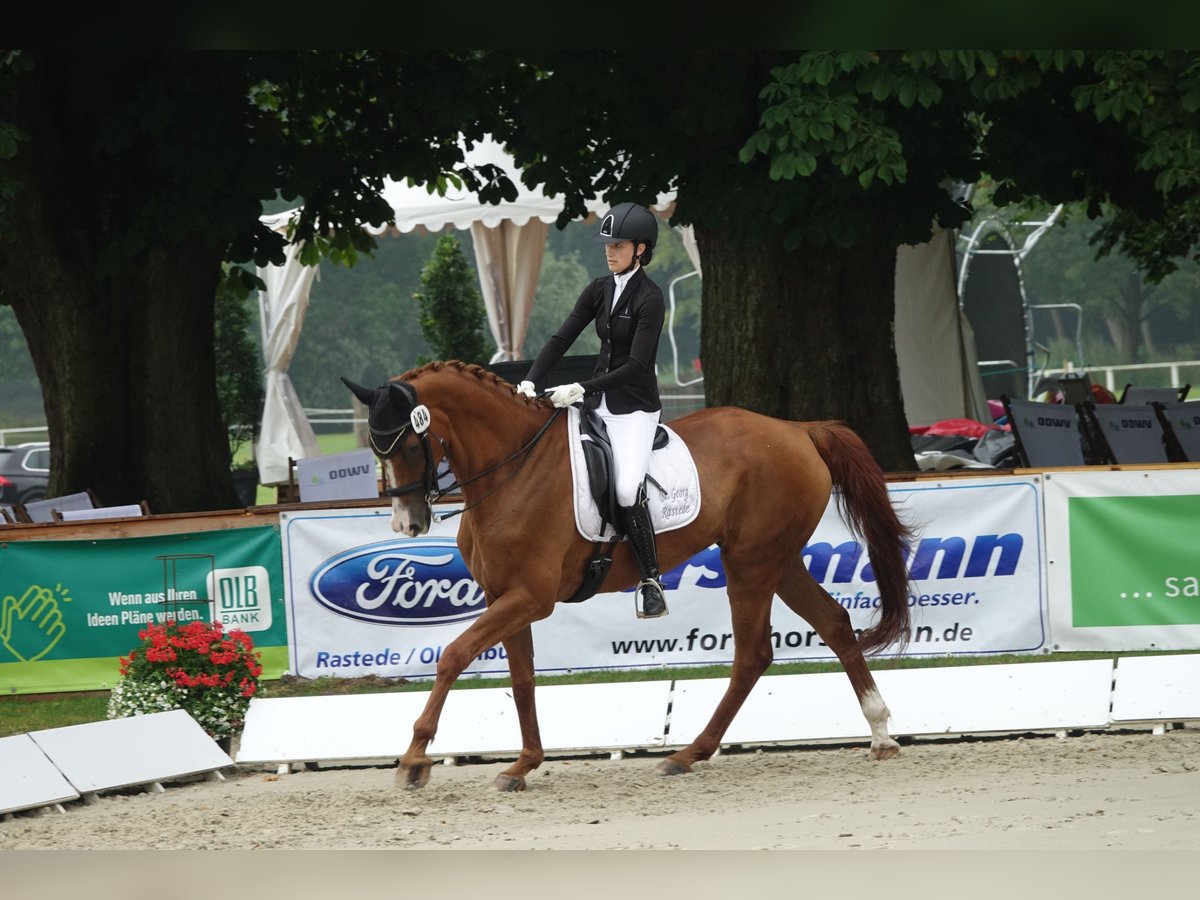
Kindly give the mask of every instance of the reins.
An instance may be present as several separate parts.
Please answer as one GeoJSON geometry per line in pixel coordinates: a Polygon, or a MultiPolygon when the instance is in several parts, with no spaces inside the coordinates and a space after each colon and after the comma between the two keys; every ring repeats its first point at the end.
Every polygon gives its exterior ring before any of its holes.
{"type": "MultiPolygon", "coordinates": [[[[527,460],[532,450],[563,411],[562,408],[556,408],[550,417],[539,429],[530,441],[508,457],[461,482],[456,480],[444,490],[435,484],[432,499],[436,500],[447,494],[451,489],[460,488],[496,471],[514,460],[519,456],[526,454],[520,464],[508,475],[475,501],[454,512],[434,516],[435,521],[441,522],[461,514],[477,506],[519,473],[521,468],[527,460]]],[[[442,438],[438,438],[446,453],[449,460],[449,452],[442,438]]]]}
{"type": "MultiPolygon", "coordinates": [[[[450,461],[450,451],[444,439],[427,428],[418,432],[424,456],[425,470],[422,480],[398,487],[387,487],[384,492],[387,497],[400,497],[418,490],[425,490],[427,501],[431,504],[450,493],[493,473],[525,454],[520,464],[510,474],[473,502],[454,512],[434,516],[434,520],[440,522],[458,515],[477,506],[510,480],[517,475],[532,450],[563,411],[559,407],[538,430],[531,440],[506,458],[471,476],[463,481],[456,479],[444,488],[437,483],[429,440],[430,433],[442,447],[446,460],[450,461]]],[[[398,430],[395,437],[386,449],[380,448],[375,442],[373,432],[371,436],[372,449],[384,459],[393,454],[398,444],[411,426],[404,426],[398,430]]]]}

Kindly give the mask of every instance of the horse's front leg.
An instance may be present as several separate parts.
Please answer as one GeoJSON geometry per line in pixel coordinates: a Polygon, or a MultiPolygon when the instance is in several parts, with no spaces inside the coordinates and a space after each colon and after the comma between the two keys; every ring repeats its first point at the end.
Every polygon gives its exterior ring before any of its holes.
{"type": "Polygon", "coordinates": [[[543,763],[544,757],[536,711],[532,631],[530,627],[525,627],[504,641],[504,645],[508,660],[513,697],[522,738],[522,749],[516,761],[494,779],[493,786],[497,791],[522,791],[526,788],[525,776],[543,763]]]}
{"type": "Polygon", "coordinates": [[[412,741],[399,762],[396,782],[408,788],[421,788],[429,781],[433,762],[426,750],[436,735],[439,719],[450,689],[471,661],[495,644],[528,627],[532,623],[531,604],[518,595],[509,594],[492,604],[460,635],[445,647],[437,666],[435,681],[423,711],[414,723],[412,741]]]}

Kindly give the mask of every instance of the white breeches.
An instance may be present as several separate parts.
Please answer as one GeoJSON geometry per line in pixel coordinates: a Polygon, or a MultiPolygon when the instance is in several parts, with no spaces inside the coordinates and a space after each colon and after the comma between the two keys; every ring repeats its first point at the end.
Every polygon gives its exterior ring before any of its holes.
{"type": "Polygon", "coordinates": [[[648,468],[655,433],[660,417],[658,412],[636,411],[624,414],[615,414],[608,410],[606,403],[603,399],[596,410],[605,423],[612,446],[614,458],[614,476],[618,504],[623,507],[632,506],[636,501],[638,489],[643,482],[648,468]]]}

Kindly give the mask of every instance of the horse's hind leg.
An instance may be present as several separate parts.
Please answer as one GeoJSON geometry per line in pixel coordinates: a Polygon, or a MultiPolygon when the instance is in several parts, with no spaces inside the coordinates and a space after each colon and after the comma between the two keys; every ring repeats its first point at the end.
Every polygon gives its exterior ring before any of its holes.
{"type": "Polygon", "coordinates": [[[706,727],[688,746],[666,757],[657,768],[659,774],[672,775],[689,773],[694,762],[709,759],[718,749],[722,738],[752,689],[772,661],[770,634],[770,616],[772,593],[764,579],[746,578],[745,569],[737,566],[725,553],[724,561],[727,574],[734,646],[734,655],[728,687],[706,727]]]}
{"type": "Polygon", "coordinates": [[[788,607],[812,626],[841,662],[854,690],[871,731],[870,755],[873,759],[884,760],[896,756],[900,750],[899,744],[891,738],[887,726],[890,712],[879,691],[854,634],[849,615],[820,585],[807,570],[801,559],[797,559],[786,567],[776,592],[788,607]]]}
{"type": "Polygon", "coordinates": [[[500,791],[523,791],[526,787],[525,776],[540,765],[545,758],[536,714],[532,632],[530,627],[526,627],[503,641],[508,660],[513,698],[517,713],[522,740],[522,750],[513,765],[498,775],[493,782],[493,787],[500,791]]]}

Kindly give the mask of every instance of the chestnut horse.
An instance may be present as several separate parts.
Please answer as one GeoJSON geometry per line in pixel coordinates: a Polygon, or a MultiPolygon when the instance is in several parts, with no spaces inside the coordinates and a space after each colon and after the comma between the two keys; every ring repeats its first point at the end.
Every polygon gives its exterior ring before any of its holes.
{"type": "MultiPolygon", "coordinates": [[[[887,730],[889,714],[864,658],[907,639],[909,626],[907,548],[910,534],[890,502],[882,472],[859,436],[839,422],[787,422],[733,407],[703,409],[669,423],[694,456],[701,487],[700,513],[691,524],[657,535],[660,569],[666,572],[712,545],[719,545],[726,576],[735,647],[729,686],[707,725],[690,745],[662,759],[657,771],[670,775],[690,772],[695,762],[710,759],[748,694],[773,660],[770,619],[773,594],[811,625],[843,664],[871,730],[870,757],[882,761],[900,752],[887,730]],[[878,621],[856,638],[848,613],[811,577],[801,553],[826,509],[834,486],[842,518],[866,546],[881,598],[878,621]]],[[[478,366],[450,361],[429,363],[371,390],[342,379],[369,408],[369,431],[392,502],[392,529],[414,537],[430,527],[439,464],[444,458],[458,482],[464,505],[457,537],[461,557],[485,595],[487,609],[443,650],[428,701],[414,725],[412,742],[399,762],[397,782],[413,788],[427,784],[433,760],[426,754],[451,687],[470,661],[500,641],[506,650],[522,740],[519,758],[492,782],[497,790],[519,791],[544,758],[535,707],[532,623],[550,616],[557,602],[573,597],[595,549],[575,528],[566,415],[543,399],[527,400],[508,382],[478,366]]],[[[619,543],[602,590],[613,593],[635,585],[639,574],[629,544],[619,543]]]]}

